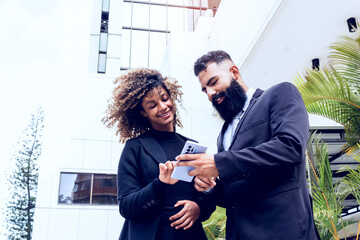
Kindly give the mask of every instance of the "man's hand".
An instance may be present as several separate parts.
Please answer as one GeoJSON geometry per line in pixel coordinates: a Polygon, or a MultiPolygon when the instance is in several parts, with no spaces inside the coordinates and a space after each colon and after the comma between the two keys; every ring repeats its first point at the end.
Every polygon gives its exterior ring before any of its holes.
{"type": "Polygon", "coordinates": [[[216,185],[215,178],[206,178],[200,175],[197,175],[195,178],[194,183],[195,189],[200,192],[205,191],[208,189],[212,188],[216,185]]]}
{"type": "Polygon", "coordinates": [[[206,178],[215,178],[219,176],[219,173],[215,164],[214,155],[206,154],[183,154],[185,155],[180,155],[175,158],[179,161],[175,163],[175,166],[191,166],[195,168],[195,169],[189,172],[189,176],[195,176],[200,175],[206,178]],[[188,161],[180,161],[182,160],[190,160],[188,161]]]}

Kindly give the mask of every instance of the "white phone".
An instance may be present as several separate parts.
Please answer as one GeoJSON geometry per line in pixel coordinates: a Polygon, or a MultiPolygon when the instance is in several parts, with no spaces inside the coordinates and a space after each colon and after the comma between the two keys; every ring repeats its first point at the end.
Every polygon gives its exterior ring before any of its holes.
{"type": "MultiPolygon", "coordinates": [[[[205,153],[207,149],[207,146],[188,140],[187,140],[182,150],[180,155],[185,154],[190,154],[205,153]]],[[[184,181],[191,182],[193,178],[193,176],[189,176],[188,173],[194,169],[194,167],[188,166],[176,166],[171,176],[173,178],[178,179],[184,181]]]]}

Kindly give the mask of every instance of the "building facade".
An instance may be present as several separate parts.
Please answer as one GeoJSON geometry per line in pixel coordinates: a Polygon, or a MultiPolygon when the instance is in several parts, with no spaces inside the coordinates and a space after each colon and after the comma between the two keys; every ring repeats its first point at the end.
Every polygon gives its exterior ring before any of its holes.
{"type": "MultiPolygon", "coordinates": [[[[85,90],[79,93],[79,98],[83,99],[82,110],[74,118],[74,131],[61,138],[62,146],[45,145],[40,169],[39,186],[35,216],[33,240],[62,239],[77,240],[88,239],[118,239],[123,222],[116,201],[116,176],[117,166],[123,146],[119,142],[114,129],[108,129],[100,122],[103,116],[113,89],[113,80],[128,69],[139,67],[159,68],[163,74],[177,79],[183,87],[184,97],[184,108],[179,110],[184,127],[179,132],[208,146],[208,153],[216,153],[216,138],[222,123],[205,96],[200,89],[200,85],[193,73],[193,64],[198,57],[210,50],[222,49],[228,52],[239,67],[242,77],[249,86],[264,89],[283,81],[291,82],[297,73],[303,73],[306,67],[311,67],[312,59],[319,59],[320,66],[326,65],[327,47],[342,35],[351,35],[345,21],[351,17],[360,18],[360,4],[355,0],[346,0],[341,2],[333,0],[305,1],[287,0],[261,0],[257,1],[241,0],[153,0],[149,1],[111,0],[93,0],[89,38],[89,63],[85,90]],[[59,147],[62,151],[54,162],[53,154],[59,147]]],[[[314,128],[339,129],[338,124],[320,117],[310,116],[310,125],[314,128]]]]}

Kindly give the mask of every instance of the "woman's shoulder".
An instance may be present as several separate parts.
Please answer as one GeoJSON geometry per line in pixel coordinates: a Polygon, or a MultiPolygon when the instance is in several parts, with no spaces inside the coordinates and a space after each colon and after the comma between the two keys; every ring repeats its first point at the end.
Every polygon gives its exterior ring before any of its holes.
{"type": "Polygon", "coordinates": [[[136,137],[129,139],[125,142],[125,146],[128,145],[128,146],[132,146],[141,145],[142,140],[145,139],[152,138],[152,137],[148,130],[147,132],[143,133],[136,137]]]}
{"type": "Polygon", "coordinates": [[[177,132],[176,133],[178,136],[186,141],[189,140],[189,141],[198,142],[198,141],[185,136],[177,132]]]}

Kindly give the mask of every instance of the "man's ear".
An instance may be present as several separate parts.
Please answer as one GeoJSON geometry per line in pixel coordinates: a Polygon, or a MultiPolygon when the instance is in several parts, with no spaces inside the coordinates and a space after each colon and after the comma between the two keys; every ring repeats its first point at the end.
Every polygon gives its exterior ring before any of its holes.
{"type": "Polygon", "coordinates": [[[234,79],[238,80],[239,76],[240,78],[240,73],[238,68],[236,67],[238,66],[232,65],[230,68],[230,72],[231,72],[234,78],[234,79]]]}
{"type": "Polygon", "coordinates": [[[147,115],[145,111],[141,110],[140,113],[143,117],[147,117],[147,115]]]}

